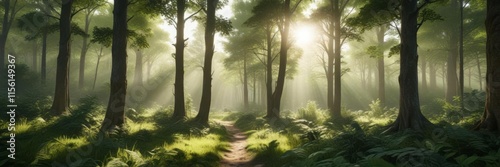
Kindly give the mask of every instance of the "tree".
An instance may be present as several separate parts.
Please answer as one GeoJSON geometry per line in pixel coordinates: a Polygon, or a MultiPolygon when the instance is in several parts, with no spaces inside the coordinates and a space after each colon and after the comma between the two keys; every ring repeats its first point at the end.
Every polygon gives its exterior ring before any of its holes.
{"type": "Polygon", "coordinates": [[[59,53],[57,59],[57,69],[56,76],[55,93],[53,103],[51,109],[53,115],[60,115],[68,111],[70,107],[69,98],[69,60],[70,56],[71,36],[71,27],[72,9],[72,5],[74,0],[70,0],[62,3],[59,26],[60,32],[59,49],[59,53]]]}
{"type": "Polygon", "coordinates": [[[500,44],[500,1],[494,0],[487,0],[487,12],[485,24],[486,28],[487,39],[486,50],[487,63],[486,82],[486,97],[485,110],[483,115],[476,129],[486,129],[490,131],[500,131],[500,85],[499,81],[500,71],[500,48],[498,47],[500,44]]]}
{"type": "Polygon", "coordinates": [[[196,120],[200,123],[206,125],[208,124],[208,118],[210,109],[211,99],[211,91],[212,69],[212,61],[214,53],[214,40],[216,21],[216,8],[219,0],[207,0],[206,4],[207,8],[206,13],[205,42],[205,57],[203,69],[203,78],[202,95],[200,104],[200,108],[197,117],[196,115],[196,120]]]}
{"type": "Polygon", "coordinates": [[[429,3],[427,1],[417,5],[419,0],[410,0],[408,1],[401,1],[401,8],[400,12],[401,20],[401,26],[400,35],[401,39],[400,48],[400,75],[398,79],[400,88],[400,106],[398,116],[393,124],[385,131],[399,131],[407,129],[411,129],[420,131],[433,124],[425,118],[420,110],[420,106],[418,90],[418,68],[417,39],[417,33],[418,29],[423,22],[417,23],[418,12],[429,3]]]}
{"type": "Polygon", "coordinates": [[[127,88],[127,80],[126,76],[127,66],[127,35],[123,34],[128,34],[127,23],[127,13],[128,1],[124,0],[114,0],[113,19],[113,28],[112,51],[112,68],[110,82],[110,95],[108,103],[104,120],[101,127],[101,131],[107,131],[111,130],[115,128],[122,128],[125,120],[124,115],[124,110],[126,98],[127,88]]]}
{"type": "Polygon", "coordinates": [[[25,6],[21,4],[24,2],[20,2],[17,0],[3,0],[4,16],[3,14],[2,24],[2,28],[0,36],[0,65],[2,69],[4,68],[5,60],[5,52],[6,44],[9,32],[10,29],[14,21],[16,14],[25,6]]]}
{"type": "Polygon", "coordinates": [[[288,57],[288,51],[290,47],[289,40],[290,25],[292,21],[292,16],[299,6],[302,1],[303,0],[299,0],[292,4],[291,0],[285,0],[282,6],[282,14],[278,25],[278,29],[280,33],[281,37],[279,62],[279,66],[278,73],[275,90],[272,95],[272,101],[271,105],[272,107],[272,111],[271,115],[266,115],[267,118],[276,119],[280,119],[280,114],[281,100],[284,86],[287,67],[288,57]]]}
{"type": "Polygon", "coordinates": [[[341,47],[347,38],[357,38],[357,35],[354,36],[353,29],[348,28],[342,20],[349,16],[350,12],[344,13],[346,7],[350,0],[328,0],[326,4],[315,11],[312,16],[315,21],[318,22],[323,34],[320,44],[323,50],[327,53],[328,59],[324,65],[327,81],[327,106],[333,118],[341,118],[341,78],[342,74],[341,65],[341,47]]]}
{"type": "MultiPolygon", "coordinates": [[[[85,16],[84,21],[84,31],[87,35],[89,32],[89,28],[91,20],[94,13],[98,8],[105,5],[106,1],[104,0],[88,0],[84,2],[84,12],[85,16]]],[[[80,57],[79,81],[79,87],[81,90],[84,86],[85,80],[85,68],[86,56],[88,49],[89,42],[88,40],[88,36],[84,36],[82,42],[82,47],[80,57]]]]}
{"type": "Polygon", "coordinates": [[[281,10],[280,6],[282,5],[280,1],[274,0],[261,0],[252,10],[253,15],[244,23],[247,25],[253,27],[261,27],[265,32],[265,42],[266,44],[265,49],[266,53],[266,57],[265,61],[262,61],[266,68],[266,88],[267,110],[265,118],[272,118],[274,114],[273,109],[273,90],[272,86],[273,78],[273,68],[272,70],[274,60],[276,57],[273,53],[273,44],[276,32],[274,32],[275,26],[280,16],[281,10]]]}

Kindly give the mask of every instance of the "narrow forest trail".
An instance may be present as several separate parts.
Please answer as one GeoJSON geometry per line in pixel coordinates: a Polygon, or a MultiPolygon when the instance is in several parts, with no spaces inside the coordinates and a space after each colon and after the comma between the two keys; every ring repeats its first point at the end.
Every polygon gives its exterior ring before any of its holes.
{"type": "MultiPolygon", "coordinates": [[[[235,127],[233,122],[225,121],[217,121],[226,128],[230,136],[230,149],[226,152],[224,152],[223,157],[223,158],[220,163],[220,167],[249,167],[254,166],[250,163],[253,157],[247,153],[246,149],[247,145],[247,137],[241,130],[236,127],[235,127]]],[[[262,166],[260,165],[255,165],[258,166],[262,166]]]]}

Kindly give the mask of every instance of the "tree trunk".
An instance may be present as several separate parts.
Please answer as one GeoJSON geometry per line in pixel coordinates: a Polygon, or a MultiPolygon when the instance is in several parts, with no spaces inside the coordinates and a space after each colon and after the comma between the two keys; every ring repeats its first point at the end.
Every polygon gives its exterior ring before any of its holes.
{"type": "Polygon", "coordinates": [[[93,85],[92,89],[95,90],[95,87],[97,78],[98,70],[100,62],[100,61],[102,54],[103,47],[101,45],[100,53],[99,53],[96,65],[95,73],[94,78],[93,85]]]}
{"type": "MultiPolygon", "coordinates": [[[[211,90],[212,84],[211,86],[212,76],[212,61],[214,53],[214,41],[216,18],[215,14],[216,12],[216,7],[219,0],[207,0],[207,10],[206,12],[207,16],[205,32],[205,58],[203,70],[203,80],[202,95],[199,112],[196,118],[199,123],[206,125],[208,125],[208,118],[210,110],[211,104],[211,90]]],[[[246,80],[246,75],[245,78],[246,80]]]]}
{"type": "Polygon", "coordinates": [[[280,115],[280,109],[282,94],[283,92],[285,79],[287,62],[288,48],[289,50],[288,43],[288,38],[290,26],[290,19],[291,15],[290,6],[290,1],[292,0],[285,0],[283,8],[284,15],[283,22],[280,28],[281,38],[279,66],[278,74],[277,78],[276,87],[272,95],[272,114],[271,116],[267,118],[279,119],[280,115]]]}
{"type": "MultiPolygon", "coordinates": [[[[459,86],[458,83],[457,68],[457,64],[459,53],[459,45],[458,47],[459,34],[457,30],[455,29],[459,28],[457,24],[457,27],[452,27],[449,31],[450,35],[449,46],[449,54],[447,60],[447,86],[446,101],[449,102],[453,102],[453,97],[458,95],[459,86]]],[[[451,2],[451,6],[457,6],[457,2],[456,0],[452,0],[451,2]]],[[[454,19],[451,20],[456,20],[458,23],[458,20],[454,19]]]]}
{"type": "MultiPolygon", "coordinates": [[[[84,35],[83,40],[80,58],[79,81],[79,87],[81,90],[84,86],[85,80],[84,82],[85,76],[85,68],[86,54],[88,50],[88,37],[84,35]]],[[[85,25],[84,30],[86,34],[88,34],[90,23],[90,14],[92,13],[86,13],[85,18],[85,25]]]]}
{"type": "Polygon", "coordinates": [[[483,89],[483,84],[482,80],[483,81],[482,77],[481,68],[479,57],[479,54],[477,54],[476,57],[476,61],[478,72],[479,83],[480,87],[480,91],[484,90],[483,89]]]}
{"type": "Polygon", "coordinates": [[[127,34],[127,9],[128,1],[124,0],[114,0],[113,19],[113,30],[112,53],[112,68],[110,82],[110,95],[106,112],[104,120],[101,127],[101,131],[108,131],[117,128],[122,129],[125,122],[124,112],[126,99],[127,87],[127,80],[126,76],[127,68],[127,36],[123,34],[127,34]]]}
{"type": "Polygon", "coordinates": [[[273,116],[273,112],[272,89],[272,65],[273,61],[272,54],[272,43],[271,30],[271,26],[268,24],[266,28],[266,32],[267,50],[267,55],[266,74],[266,91],[267,109],[267,113],[265,117],[267,118],[271,118],[273,116]]]}
{"type": "Polygon", "coordinates": [[[53,103],[51,109],[52,115],[60,115],[68,111],[69,107],[69,63],[71,44],[71,24],[71,11],[73,0],[70,0],[65,3],[62,3],[60,18],[60,24],[59,26],[60,30],[59,53],[57,59],[57,69],[56,76],[55,93],[53,103]]]}
{"type": "Polygon", "coordinates": [[[385,64],[384,60],[385,58],[382,50],[381,49],[384,44],[384,38],[386,30],[385,26],[380,26],[377,33],[377,37],[379,49],[381,51],[381,55],[382,56],[378,57],[378,84],[379,88],[378,93],[378,97],[383,107],[386,103],[385,86],[385,64]]]}
{"type": "Polygon", "coordinates": [[[138,49],[135,50],[136,56],[135,70],[134,77],[134,86],[142,86],[143,84],[143,58],[142,51],[138,49]]]}
{"type": "Polygon", "coordinates": [[[427,60],[423,59],[421,61],[421,70],[422,82],[421,80],[422,84],[422,91],[425,92],[427,91],[427,60]]]}
{"type": "Polygon", "coordinates": [[[487,64],[486,81],[486,97],[485,110],[480,122],[476,128],[477,129],[486,129],[490,131],[494,131],[498,132],[500,129],[500,62],[500,41],[500,1],[496,0],[487,0],[487,12],[485,24],[486,28],[487,39],[486,48],[486,60],[487,64]]]}
{"type": "Polygon", "coordinates": [[[401,131],[407,129],[412,129],[417,131],[421,131],[431,124],[422,114],[420,110],[420,106],[418,90],[418,70],[417,39],[417,18],[418,14],[417,5],[417,0],[406,0],[402,1],[401,18],[401,41],[400,64],[400,74],[399,78],[400,92],[400,105],[398,117],[392,125],[385,132],[401,131]]]}
{"type": "Polygon", "coordinates": [[[246,55],[244,58],[243,79],[243,88],[244,110],[248,110],[249,100],[248,95],[249,97],[248,86],[248,77],[247,62],[246,55]]]}
{"type": "Polygon", "coordinates": [[[45,85],[46,81],[46,66],[47,48],[47,32],[44,31],[42,35],[42,48],[41,65],[41,81],[42,85],[45,85]]]}
{"type": "Polygon", "coordinates": [[[33,43],[33,61],[32,70],[35,72],[37,72],[38,68],[38,63],[37,59],[38,55],[37,57],[38,51],[38,46],[36,40],[34,40],[33,43]]]}
{"type": "Polygon", "coordinates": [[[0,36],[0,69],[3,69],[5,64],[5,55],[6,43],[8,35],[12,21],[10,18],[11,13],[11,10],[13,15],[16,12],[13,12],[16,9],[11,9],[10,4],[10,0],[3,0],[4,9],[4,13],[2,23],[2,30],[0,36]]]}
{"type": "Polygon", "coordinates": [[[177,120],[184,119],[182,118],[186,117],[184,93],[184,46],[185,48],[184,31],[185,22],[184,18],[185,6],[186,0],[177,0],[177,18],[176,33],[175,56],[176,71],[175,74],[175,82],[174,87],[175,85],[174,94],[175,98],[173,118],[177,120]]]}
{"type": "Polygon", "coordinates": [[[435,90],[437,87],[437,70],[434,63],[430,62],[432,63],[429,63],[429,85],[432,90],[435,90]]]}
{"type": "Polygon", "coordinates": [[[335,58],[335,68],[334,81],[335,79],[334,88],[334,100],[332,113],[332,117],[335,118],[341,118],[341,19],[340,4],[339,0],[334,0],[334,13],[333,17],[334,25],[334,32],[335,40],[334,38],[335,58]]]}
{"type": "MultiPolygon", "coordinates": [[[[326,75],[327,83],[327,106],[329,110],[333,117],[333,114],[335,109],[334,104],[334,64],[335,54],[334,47],[335,43],[334,38],[333,36],[335,32],[334,25],[335,24],[334,19],[330,19],[330,25],[328,28],[328,34],[327,54],[328,58],[327,63],[326,75]]],[[[330,2],[330,8],[333,9],[335,4],[331,1],[330,2]]]]}

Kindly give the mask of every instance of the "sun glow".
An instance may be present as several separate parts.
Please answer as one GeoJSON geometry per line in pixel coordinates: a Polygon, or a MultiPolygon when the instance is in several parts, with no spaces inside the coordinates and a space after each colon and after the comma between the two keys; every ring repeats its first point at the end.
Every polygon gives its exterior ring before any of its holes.
{"type": "Polygon", "coordinates": [[[300,24],[296,26],[293,32],[293,36],[294,40],[297,45],[309,45],[313,43],[316,35],[315,30],[312,26],[308,25],[300,25],[300,24]]]}

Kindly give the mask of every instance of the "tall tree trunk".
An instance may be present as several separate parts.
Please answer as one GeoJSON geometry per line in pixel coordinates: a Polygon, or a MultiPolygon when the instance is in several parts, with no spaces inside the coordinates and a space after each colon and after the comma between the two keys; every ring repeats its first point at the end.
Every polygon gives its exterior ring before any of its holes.
{"type": "Polygon", "coordinates": [[[45,85],[46,81],[46,66],[47,48],[47,33],[45,30],[42,35],[42,48],[41,65],[41,81],[42,85],[45,85]]]}
{"type": "Polygon", "coordinates": [[[252,98],[253,104],[257,104],[256,98],[257,94],[256,95],[257,91],[256,78],[256,73],[254,70],[253,77],[253,96],[252,98]]]}
{"type": "Polygon", "coordinates": [[[205,58],[203,70],[203,80],[202,95],[199,112],[196,118],[199,123],[206,125],[208,125],[208,120],[211,104],[211,91],[212,83],[211,85],[212,77],[212,61],[214,53],[214,41],[216,18],[215,14],[216,12],[216,7],[219,0],[207,0],[207,10],[206,12],[207,16],[205,32],[205,58]]]}
{"type": "Polygon", "coordinates": [[[2,30],[0,36],[0,69],[4,69],[5,59],[5,54],[6,44],[10,28],[15,17],[16,12],[16,8],[15,7],[17,3],[17,0],[14,1],[14,5],[15,6],[11,7],[10,0],[3,0],[4,9],[4,13],[2,23],[2,30]]]}
{"type": "Polygon", "coordinates": [[[483,84],[482,80],[483,82],[482,78],[481,67],[479,58],[479,54],[477,54],[476,57],[476,62],[478,71],[478,75],[480,87],[481,92],[483,89],[483,84]]]}
{"type": "Polygon", "coordinates": [[[97,62],[96,65],[95,73],[94,78],[93,85],[92,89],[95,90],[95,87],[97,78],[98,70],[100,62],[101,56],[102,58],[102,53],[103,47],[101,46],[99,55],[98,56],[97,62]]]}
{"type": "Polygon", "coordinates": [[[335,118],[341,118],[341,64],[341,19],[340,4],[339,0],[334,0],[334,13],[333,17],[334,25],[334,32],[335,40],[334,38],[335,56],[335,71],[334,78],[335,82],[334,87],[334,101],[332,113],[332,117],[335,118]]]}
{"type": "Polygon", "coordinates": [[[267,23],[266,32],[267,50],[266,79],[266,87],[267,113],[265,117],[270,119],[273,115],[273,111],[272,86],[272,65],[273,61],[272,48],[271,26],[267,23]]]}
{"type": "Polygon", "coordinates": [[[249,97],[248,86],[248,76],[247,63],[247,59],[245,55],[244,60],[243,77],[243,88],[244,110],[248,110],[249,100],[248,95],[249,97]]]}
{"type": "MultiPolygon", "coordinates": [[[[334,62],[335,56],[334,45],[335,45],[333,37],[328,37],[327,56],[328,54],[327,71],[326,77],[327,79],[327,105],[329,110],[333,115],[335,109],[334,104],[334,62]]],[[[334,30],[333,25],[334,27],[333,19],[331,19],[329,30],[330,35],[334,36],[332,35],[335,33],[334,30]]],[[[330,4],[333,6],[333,3],[330,4]]]]}
{"type": "Polygon", "coordinates": [[[472,78],[472,74],[471,69],[470,67],[468,70],[468,84],[469,88],[472,88],[472,80],[471,82],[472,78]]]}
{"type": "MultiPolygon", "coordinates": [[[[83,36],[83,40],[81,52],[80,56],[80,60],[79,79],[79,87],[81,90],[84,86],[85,81],[85,68],[86,54],[88,50],[88,38],[87,36],[83,36]]],[[[84,30],[86,34],[88,34],[90,23],[90,14],[92,13],[86,13],[85,18],[85,25],[84,30]]]]}
{"type": "Polygon", "coordinates": [[[71,24],[71,13],[73,0],[69,0],[62,4],[61,12],[60,17],[60,24],[59,26],[60,30],[59,53],[57,59],[57,69],[56,76],[55,93],[53,103],[51,109],[52,115],[60,115],[68,111],[69,107],[69,64],[71,44],[71,24]]]}
{"type": "Polygon", "coordinates": [[[427,60],[423,59],[421,59],[421,70],[422,82],[421,80],[422,84],[422,91],[425,92],[427,91],[427,60]]]}
{"type": "Polygon", "coordinates": [[[38,55],[37,57],[38,53],[38,47],[37,42],[35,39],[33,42],[33,55],[32,53],[33,59],[32,57],[33,61],[32,70],[35,72],[39,71],[38,70],[38,59],[37,61],[38,55]]]}
{"type": "Polygon", "coordinates": [[[135,70],[134,77],[134,86],[142,86],[143,84],[143,58],[142,51],[139,49],[137,49],[135,50],[136,56],[135,70]]]}
{"type": "Polygon", "coordinates": [[[500,62],[500,41],[500,1],[496,0],[487,0],[487,12],[485,24],[486,28],[487,39],[486,48],[486,60],[487,64],[486,81],[486,97],[485,110],[480,122],[476,128],[477,129],[486,129],[490,131],[494,131],[498,132],[500,129],[500,62]]]}
{"type": "Polygon", "coordinates": [[[127,36],[123,34],[127,34],[127,10],[128,0],[114,0],[113,19],[113,30],[112,53],[112,68],[110,82],[110,95],[106,112],[104,120],[101,127],[101,131],[108,131],[117,128],[122,128],[125,122],[124,111],[126,99],[127,87],[127,80],[126,76],[127,68],[127,36]]]}
{"type": "Polygon", "coordinates": [[[184,46],[185,48],[184,31],[185,22],[184,18],[185,6],[186,0],[177,0],[177,18],[176,33],[175,56],[175,63],[176,67],[175,78],[175,82],[174,87],[175,85],[174,94],[175,98],[173,118],[178,120],[186,117],[184,93],[184,46]]]}
{"type": "Polygon", "coordinates": [[[407,129],[412,129],[418,131],[422,130],[432,124],[421,114],[418,90],[418,68],[417,39],[417,18],[418,14],[417,5],[417,0],[406,0],[402,1],[401,16],[401,41],[400,64],[400,74],[399,78],[400,92],[400,105],[398,117],[386,132],[399,131],[407,129]]]}
{"type": "Polygon", "coordinates": [[[379,49],[382,52],[380,57],[378,57],[378,88],[378,97],[383,107],[386,103],[385,86],[385,63],[384,61],[385,57],[382,50],[381,49],[385,42],[384,39],[386,28],[385,26],[380,26],[377,33],[377,37],[379,49]]]}
{"type": "Polygon", "coordinates": [[[280,109],[282,94],[283,92],[285,79],[287,62],[288,48],[289,50],[288,43],[288,38],[290,26],[290,19],[291,15],[290,6],[290,1],[292,0],[285,0],[283,8],[284,15],[283,22],[280,28],[281,38],[279,66],[277,80],[275,89],[272,96],[272,114],[270,118],[275,118],[279,119],[280,115],[280,109]]]}
{"type": "Polygon", "coordinates": [[[437,88],[437,70],[435,66],[435,63],[431,63],[433,62],[429,63],[429,84],[430,88],[434,90],[435,89],[437,88]]]}
{"type": "MultiPolygon", "coordinates": [[[[459,32],[455,29],[459,28],[458,24],[452,24],[457,26],[458,27],[454,27],[450,28],[449,32],[450,37],[449,42],[449,54],[447,60],[447,87],[446,100],[447,102],[451,102],[453,101],[453,97],[458,95],[459,86],[458,83],[457,68],[457,64],[459,53],[459,48],[458,44],[459,38],[459,32]]],[[[451,3],[452,8],[458,7],[457,0],[452,0],[451,3]]],[[[458,22],[460,20],[452,19],[453,21],[457,21],[458,22]]]]}

